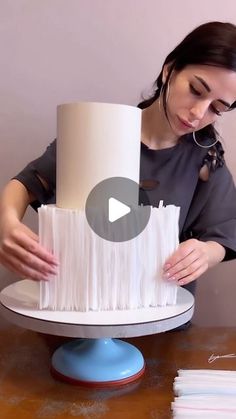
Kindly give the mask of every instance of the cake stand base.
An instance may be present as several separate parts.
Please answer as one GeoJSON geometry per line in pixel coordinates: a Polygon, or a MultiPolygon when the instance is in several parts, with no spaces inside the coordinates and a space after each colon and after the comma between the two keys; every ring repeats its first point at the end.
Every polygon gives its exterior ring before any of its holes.
{"type": "Polygon", "coordinates": [[[119,338],[128,338],[164,332],[175,328],[189,321],[193,315],[194,307],[194,299],[191,293],[180,287],[178,290],[176,306],[150,307],[142,309],[90,312],[39,310],[39,284],[34,281],[24,280],[10,285],[0,292],[0,311],[8,320],[22,327],[44,333],[73,338],[82,338],[70,342],[57,349],[52,358],[52,373],[56,377],[72,383],[101,387],[106,387],[110,385],[121,385],[135,380],[143,374],[145,367],[143,357],[139,350],[130,344],[119,340],[119,338]]]}
{"type": "Polygon", "coordinates": [[[96,387],[104,387],[124,385],[138,379],[144,373],[145,367],[143,356],[137,348],[126,342],[116,339],[78,339],[63,345],[54,352],[52,359],[51,373],[56,378],[73,384],[96,387]]]}

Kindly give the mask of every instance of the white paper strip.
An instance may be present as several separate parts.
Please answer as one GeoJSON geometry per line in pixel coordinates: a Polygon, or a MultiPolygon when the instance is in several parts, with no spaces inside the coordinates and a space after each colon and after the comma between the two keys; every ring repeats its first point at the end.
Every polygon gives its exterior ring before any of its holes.
{"type": "Polygon", "coordinates": [[[143,232],[133,239],[125,242],[112,242],[102,239],[92,231],[87,222],[84,210],[62,209],[55,206],[42,206],[39,210],[39,229],[40,243],[53,252],[60,262],[58,276],[51,278],[49,282],[40,281],[40,308],[47,308],[55,310],[77,310],[81,311],[94,310],[134,309],[139,307],[160,306],[176,303],[177,293],[177,285],[163,279],[163,266],[166,260],[174,251],[178,244],[178,230],[179,208],[172,205],[166,207],[152,208],[149,222],[143,232]]]}
{"type": "Polygon", "coordinates": [[[173,417],[181,419],[188,418],[222,418],[236,418],[236,371],[220,370],[178,370],[178,376],[174,381],[174,391],[176,396],[174,402],[172,403],[173,417]]]}

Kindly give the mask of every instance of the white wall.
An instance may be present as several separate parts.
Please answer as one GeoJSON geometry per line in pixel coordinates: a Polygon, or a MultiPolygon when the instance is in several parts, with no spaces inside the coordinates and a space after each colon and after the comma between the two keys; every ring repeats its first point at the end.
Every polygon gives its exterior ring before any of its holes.
{"type": "MultiPolygon", "coordinates": [[[[236,4],[234,0],[219,1],[215,0],[202,1],[180,0],[40,0],[0,0],[0,122],[0,139],[1,143],[0,164],[1,169],[0,188],[29,161],[38,156],[49,142],[56,134],[56,105],[60,103],[85,100],[132,104],[136,104],[142,92],[148,92],[154,80],[159,73],[163,60],[168,53],[188,32],[201,23],[211,20],[231,21],[236,24],[236,4]]],[[[235,261],[212,270],[199,281],[197,301],[196,321],[210,324],[214,322],[235,325],[234,291],[234,279],[235,261]],[[213,306],[209,307],[209,293],[215,297],[213,306]],[[216,319],[215,312],[220,312],[216,319]],[[230,308],[226,313],[224,307],[230,308]]],[[[229,165],[236,176],[234,161],[236,146],[234,135],[236,129],[235,114],[226,116],[222,126],[229,165]]],[[[1,268],[0,275],[1,287],[13,280],[13,276],[1,268]]],[[[25,220],[30,226],[36,229],[36,217],[30,209],[25,220]]]]}

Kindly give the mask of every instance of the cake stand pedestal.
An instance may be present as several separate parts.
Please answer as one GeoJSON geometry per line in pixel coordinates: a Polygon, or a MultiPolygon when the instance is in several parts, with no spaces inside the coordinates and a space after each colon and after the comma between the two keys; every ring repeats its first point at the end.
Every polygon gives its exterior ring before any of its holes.
{"type": "Polygon", "coordinates": [[[24,280],[12,284],[1,291],[0,296],[0,311],[7,320],[27,329],[49,334],[70,337],[83,338],[74,340],[59,347],[54,353],[52,359],[52,374],[58,378],[73,383],[99,387],[121,385],[135,380],[143,374],[145,367],[145,363],[141,353],[135,346],[116,338],[127,338],[159,333],[178,327],[191,319],[194,308],[194,298],[191,293],[182,288],[178,288],[177,305],[171,306],[142,309],[93,312],[73,312],[42,310],[38,310],[39,294],[39,283],[29,280],[24,280]]]}

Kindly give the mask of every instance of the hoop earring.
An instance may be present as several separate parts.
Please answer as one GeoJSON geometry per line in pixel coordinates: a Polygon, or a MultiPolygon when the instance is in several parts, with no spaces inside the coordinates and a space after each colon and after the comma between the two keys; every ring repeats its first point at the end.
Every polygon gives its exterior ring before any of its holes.
{"type": "Polygon", "coordinates": [[[192,133],[193,139],[196,145],[202,148],[207,148],[205,149],[213,147],[219,140],[217,138],[212,144],[208,145],[203,145],[198,142],[195,135],[195,134],[194,130],[192,133]]]}

